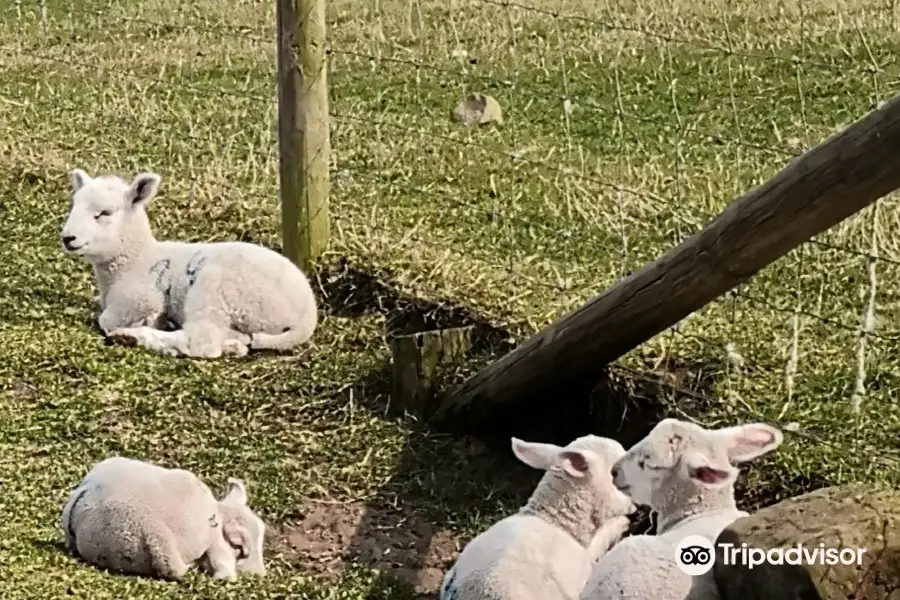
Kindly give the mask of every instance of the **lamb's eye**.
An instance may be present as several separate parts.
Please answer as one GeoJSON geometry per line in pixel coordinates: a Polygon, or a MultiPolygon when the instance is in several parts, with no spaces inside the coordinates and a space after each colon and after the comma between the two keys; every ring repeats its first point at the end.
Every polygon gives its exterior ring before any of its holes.
{"type": "Polygon", "coordinates": [[[107,210],[103,210],[101,211],[95,215],[95,219],[98,219],[102,217],[106,217],[111,215],[113,211],[107,210]]]}

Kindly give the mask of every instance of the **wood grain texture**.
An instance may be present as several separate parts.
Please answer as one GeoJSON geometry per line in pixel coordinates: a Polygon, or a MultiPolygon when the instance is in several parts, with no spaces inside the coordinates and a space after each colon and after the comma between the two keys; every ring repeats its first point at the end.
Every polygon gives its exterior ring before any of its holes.
{"type": "Polygon", "coordinates": [[[434,392],[439,388],[446,370],[456,364],[460,364],[471,347],[474,326],[430,331],[391,337],[390,342],[392,354],[393,377],[391,399],[391,409],[426,418],[435,411],[434,392]]]}
{"type": "Polygon", "coordinates": [[[758,271],[795,248],[900,187],[900,95],[791,162],[769,181],[736,200],[699,232],[526,341],[523,345],[466,381],[445,399],[432,420],[435,424],[475,426],[531,399],[553,398],[555,410],[564,410],[567,390],[583,390],[599,377],[606,365],[753,276],[758,271]]]}
{"type": "Polygon", "coordinates": [[[324,0],[277,0],[278,87],[279,171],[282,218],[282,245],[284,255],[306,271],[311,269],[315,261],[327,248],[330,235],[329,199],[330,191],[330,145],[324,0]]]}

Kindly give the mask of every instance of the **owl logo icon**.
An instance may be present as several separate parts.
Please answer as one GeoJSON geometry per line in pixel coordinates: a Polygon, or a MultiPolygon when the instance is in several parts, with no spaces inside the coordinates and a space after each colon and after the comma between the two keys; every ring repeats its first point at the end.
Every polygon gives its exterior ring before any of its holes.
{"type": "Polygon", "coordinates": [[[714,565],[715,555],[714,545],[704,537],[695,535],[684,538],[675,548],[675,559],[680,569],[685,573],[692,576],[697,576],[702,575],[710,571],[714,565]]]}

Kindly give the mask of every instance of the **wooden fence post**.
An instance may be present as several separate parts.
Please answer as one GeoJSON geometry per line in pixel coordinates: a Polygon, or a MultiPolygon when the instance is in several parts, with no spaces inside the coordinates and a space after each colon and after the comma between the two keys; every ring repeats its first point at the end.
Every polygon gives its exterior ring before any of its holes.
{"type": "Polygon", "coordinates": [[[326,250],[330,234],[329,198],[330,190],[330,141],[326,55],[325,0],[277,0],[278,86],[278,116],[280,187],[283,254],[302,269],[310,270],[319,256],[326,250]]]}

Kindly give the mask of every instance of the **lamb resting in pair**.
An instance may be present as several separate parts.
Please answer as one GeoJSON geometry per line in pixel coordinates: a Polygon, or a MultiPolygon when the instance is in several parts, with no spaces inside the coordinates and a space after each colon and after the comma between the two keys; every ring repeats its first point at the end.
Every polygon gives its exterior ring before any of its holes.
{"type": "Polygon", "coordinates": [[[633,502],[613,486],[609,467],[625,453],[623,446],[612,440],[589,435],[576,440],[565,447],[512,439],[512,451],[523,463],[546,472],[526,504],[515,514],[500,521],[471,541],[444,577],[439,600],[575,600],[587,580],[592,564],[625,533],[629,525],[628,515],[636,511],[633,502]]]}
{"type": "Polygon", "coordinates": [[[649,506],[658,516],[658,532],[656,536],[640,535],[627,537],[613,547],[595,566],[581,596],[581,600],[720,600],[712,571],[692,578],[681,570],[676,561],[676,546],[688,536],[703,536],[714,546],[721,531],[739,518],[749,514],[737,509],[734,493],[734,484],[740,470],[732,464],[750,461],[777,448],[783,442],[783,433],[767,424],[756,423],[718,429],[706,429],[693,423],[665,418],[642,440],[629,449],[613,466],[612,475],[616,488],[630,496],[636,504],[649,506]]]}
{"type": "Polygon", "coordinates": [[[191,567],[197,566],[218,579],[236,580],[238,573],[265,574],[263,555],[265,524],[247,505],[248,498],[244,484],[238,479],[229,479],[227,491],[221,500],[217,500],[207,486],[195,475],[187,470],[171,469],[129,458],[113,457],[97,463],[72,492],[64,507],[60,523],[68,550],[88,563],[115,572],[179,581],[191,567]]]}
{"type": "Polygon", "coordinates": [[[157,193],[162,177],[153,173],[142,173],[129,183],[112,174],[92,177],[79,168],[70,172],[73,189],[72,205],[61,235],[65,252],[81,257],[93,266],[100,304],[99,325],[108,339],[129,345],[138,345],[165,355],[217,358],[223,355],[245,356],[251,348],[286,351],[309,340],[317,326],[317,306],[308,278],[285,256],[258,245],[240,242],[194,243],[155,240],[145,209],[157,193]],[[166,330],[175,323],[176,331],[166,330]]]}

